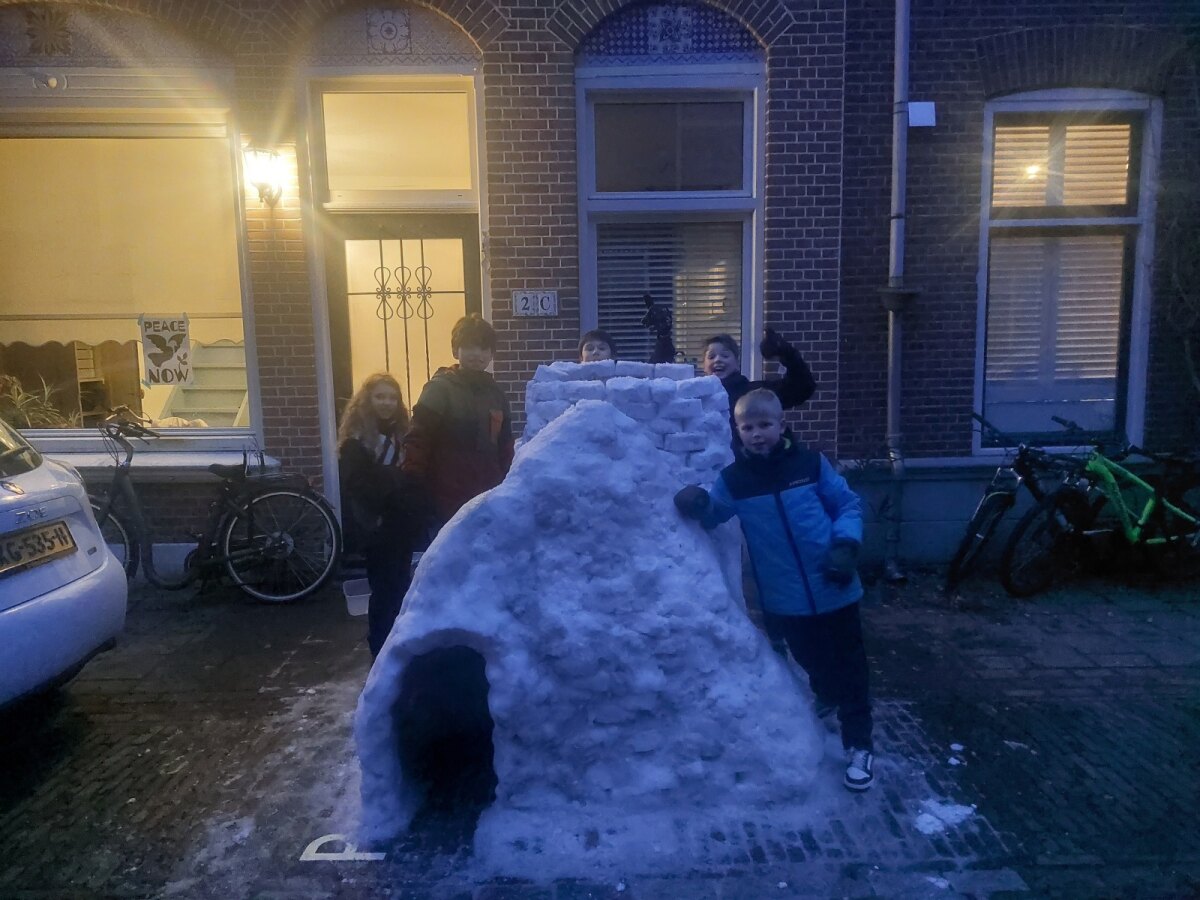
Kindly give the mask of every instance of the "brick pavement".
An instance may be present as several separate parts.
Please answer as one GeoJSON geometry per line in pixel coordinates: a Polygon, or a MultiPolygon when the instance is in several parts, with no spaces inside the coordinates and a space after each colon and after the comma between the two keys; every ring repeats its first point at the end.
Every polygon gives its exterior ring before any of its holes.
{"type": "Polygon", "coordinates": [[[356,694],[367,669],[363,620],[349,618],[335,593],[294,607],[261,607],[219,590],[201,597],[139,590],[120,648],[98,659],[54,702],[3,717],[0,788],[0,898],[184,897],[311,897],[514,898],[1009,897],[1186,897],[1200,895],[1195,750],[1200,734],[1200,608],[1189,585],[1150,588],[1093,583],[1018,604],[981,579],[956,598],[942,598],[932,577],[918,576],[901,589],[872,588],[864,611],[878,697],[879,784],[863,797],[838,788],[836,760],[829,756],[810,811],[794,819],[756,812],[703,831],[678,822],[680,853],[654,872],[580,872],[580,877],[540,883],[476,871],[460,820],[434,818],[376,861],[301,861],[301,854],[316,837],[352,830],[358,786],[348,731],[356,694]],[[977,807],[965,821],[932,831],[931,802],[977,807]]]}

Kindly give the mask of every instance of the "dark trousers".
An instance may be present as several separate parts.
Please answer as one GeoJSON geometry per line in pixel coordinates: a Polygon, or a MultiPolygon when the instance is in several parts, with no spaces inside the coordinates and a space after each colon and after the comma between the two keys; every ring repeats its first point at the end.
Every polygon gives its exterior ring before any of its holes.
{"type": "Polygon", "coordinates": [[[399,533],[400,529],[387,528],[386,516],[383,525],[368,540],[365,549],[366,572],[371,591],[368,607],[368,643],[373,658],[378,655],[390,632],[401,607],[411,580],[412,540],[407,534],[399,533]]]}
{"type": "Polygon", "coordinates": [[[836,705],[844,749],[856,748],[873,751],[871,707],[869,693],[869,673],[859,614],[859,603],[854,603],[832,612],[810,616],[794,616],[765,613],[769,630],[782,636],[794,658],[805,671],[818,705],[836,705]]]}

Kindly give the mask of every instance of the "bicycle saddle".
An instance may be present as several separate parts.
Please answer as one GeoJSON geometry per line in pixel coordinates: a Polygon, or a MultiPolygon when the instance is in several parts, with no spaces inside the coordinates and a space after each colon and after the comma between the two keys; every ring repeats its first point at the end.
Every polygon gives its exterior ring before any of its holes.
{"type": "Polygon", "coordinates": [[[245,465],[235,464],[228,465],[218,464],[212,464],[207,467],[209,472],[225,480],[240,481],[244,481],[246,477],[245,465]]]}

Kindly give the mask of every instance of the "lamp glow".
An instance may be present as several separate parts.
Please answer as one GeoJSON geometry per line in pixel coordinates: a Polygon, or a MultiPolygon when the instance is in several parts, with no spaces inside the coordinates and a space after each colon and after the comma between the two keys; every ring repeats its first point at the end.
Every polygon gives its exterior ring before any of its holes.
{"type": "Polygon", "coordinates": [[[260,201],[265,205],[274,207],[282,195],[284,183],[284,168],[283,161],[275,150],[252,147],[247,147],[244,152],[244,181],[257,189],[260,201]]]}

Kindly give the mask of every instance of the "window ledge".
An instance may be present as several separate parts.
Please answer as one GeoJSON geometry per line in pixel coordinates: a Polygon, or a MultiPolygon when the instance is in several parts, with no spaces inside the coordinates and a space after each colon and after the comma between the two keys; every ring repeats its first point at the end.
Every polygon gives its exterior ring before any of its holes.
{"type": "MultiPolygon", "coordinates": [[[[133,481],[163,483],[200,483],[216,481],[215,477],[207,471],[208,466],[215,463],[226,465],[240,465],[243,461],[242,451],[147,451],[136,452],[131,468],[133,481]]],[[[93,481],[107,479],[113,467],[112,457],[105,452],[43,452],[43,456],[72,466],[93,481]]],[[[280,471],[281,461],[270,456],[265,456],[266,471],[280,471]]]]}

